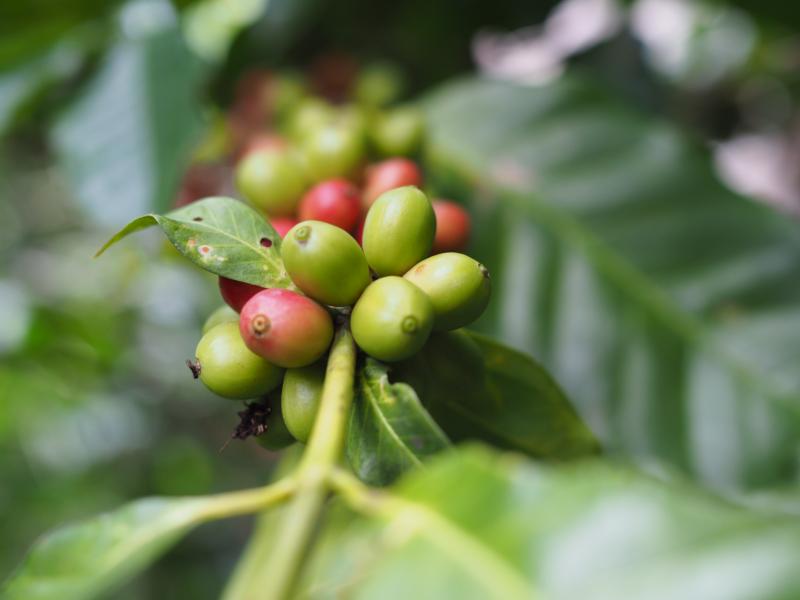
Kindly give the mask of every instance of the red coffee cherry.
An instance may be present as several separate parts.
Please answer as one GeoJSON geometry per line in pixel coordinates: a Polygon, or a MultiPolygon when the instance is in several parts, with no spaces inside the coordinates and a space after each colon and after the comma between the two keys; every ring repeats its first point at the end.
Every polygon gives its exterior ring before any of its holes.
{"type": "Polygon", "coordinates": [[[268,220],[272,226],[281,238],[285,237],[286,233],[300,221],[292,217],[273,217],[268,220]]]}
{"type": "Polygon", "coordinates": [[[288,290],[275,288],[262,290],[250,299],[242,309],[239,324],[241,335],[248,348],[271,363],[282,367],[291,368],[306,366],[318,360],[327,350],[333,338],[333,324],[330,314],[321,306],[309,298],[288,290]]]}
{"type": "Polygon", "coordinates": [[[242,308],[249,299],[265,288],[243,282],[230,279],[220,276],[219,279],[219,287],[220,293],[224,301],[232,308],[239,313],[242,308]]]}
{"type": "Polygon", "coordinates": [[[434,254],[453,251],[461,251],[465,249],[469,241],[471,226],[470,216],[462,206],[454,202],[435,198],[432,203],[433,209],[436,216],[436,230],[432,252],[434,254]]]}
{"type": "Polygon", "coordinates": [[[300,221],[312,220],[321,221],[334,225],[351,233],[358,224],[361,212],[360,191],[351,183],[344,179],[331,179],[320,183],[311,188],[301,200],[298,211],[300,221]]]}
{"type": "Polygon", "coordinates": [[[368,209],[381,194],[392,189],[409,185],[421,187],[423,179],[420,169],[413,161],[405,158],[391,158],[370,166],[366,171],[363,198],[364,208],[368,209]]]}

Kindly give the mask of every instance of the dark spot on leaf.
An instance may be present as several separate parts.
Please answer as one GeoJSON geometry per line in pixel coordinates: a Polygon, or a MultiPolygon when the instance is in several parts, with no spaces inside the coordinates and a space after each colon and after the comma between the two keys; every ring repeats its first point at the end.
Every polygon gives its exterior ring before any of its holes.
{"type": "Polygon", "coordinates": [[[200,246],[198,250],[201,254],[206,255],[210,253],[211,251],[211,247],[206,245],[202,245],[204,246],[200,246]]]}
{"type": "Polygon", "coordinates": [[[192,221],[199,222],[203,221],[203,218],[201,217],[194,217],[192,221]]]}
{"type": "Polygon", "coordinates": [[[270,248],[273,244],[272,240],[266,237],[260,239],[260,245],[266,248],[270,248]]]}

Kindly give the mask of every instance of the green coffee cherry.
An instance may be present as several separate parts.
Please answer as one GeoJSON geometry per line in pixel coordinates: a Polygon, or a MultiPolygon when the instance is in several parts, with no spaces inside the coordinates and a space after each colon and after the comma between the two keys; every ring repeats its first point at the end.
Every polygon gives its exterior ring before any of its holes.
{"type": "Polygon", "coordinates": [[[351,317],[351,328],[355,341],[364,352],[380,360],[391,362],[405,359],[417,352],[425,343],[429,336],[433,326],[434,316],[433,306],[427,296],[417,287],[401,277],[391,276],[374,281],[364,292],[353,309],[351,317]]]}
{"type": "Polygon", "coordinates": [[[310,134],[303,140],[302,149],[306,169],[309,175],[314,182],[337,177],[348,177],[354,174],[365,154],[365,146],[362,133],[356,127],[349,127],[343,124],[337,124],[321,128],[310,134]]]}
{"type": "Polygon", "coordinates": [[[404,107],[391,110],[381,115],[374,121],[370,130],[372,144],[379,154],[386,156],[409,156],[418,152],[421,147],[425,131],[424,119],[420,111],[411,107],[404,107]]]}
{"type": "Polygon", "coordinates": [[[219,307],[207,318],[202,328],[202,333],[205,334],[215,326],[227,322],[239,322],[239,314],[229,306],[227,304],[219,307]]]}
{"type": "Polygon", "coordinates": [[[335,120],[336,114],[335,109],[329,104],[323,100],[314,97],[310,97],[301,101],[292,112],[288,126],[288,134],[297,141],[301,141],[316,131],[329,125],[335,120]]]}
{"type": "Polygon", "coordinates": [[[234,399],[248,399],[260,396],[276,388],[280,383],[283,376],[283,369],[273,365],[252,352],[247,348],[239,332],[239,323],[231,321],[216,325],[203,336],[196,349],[197,362],[190,365],[195,373],[210,391],[224,397],[234,399]]]}
{"type": "Polygon", "coordinates": [[[338,227],[321,221],[310,220],[299,223],[288,232],[281,246],[281,255],[288,273],[294,282],[305,294],[321,303],[333,306],[350,306],[355,302],[370,282],[370,273],[363,251],[352,236],[338,227]]]}
{"type": "Polygon", "coordinates": [[[365,106],[380,107],[387,105],[398,99],[404,90],[405,84],[403,75],[397,68],[390,64],[376,63],[362,70],[355,84],[354,95],[357,101],[365,106]]]}
{"type": "Polygon", "coordinates": [[[277,392],[269,395],[269,403],[272,409],[266,420],[267,430],[263,433],[255,438],[259,445],[268,450],[275,451],[281,450],[294,443],[296,440],[289,431],[281,411],[281,402],[277,392]]]}
{"type": "Polygon", "coordinates": [[[430,201],[422,191],[412,185],[391,190],[380,195],[368,212],[364,226],[362,244],[369,266],[380,276],[401,275],[429,254],[434,239],[436,227],[435,215],[430,201]]]}
{"type": "Polygon", "coordinates": [[[281,403],[284,420],[289,431],[297,440],[303,443],[308,441],[315,421],[321,399],[326,370],[325,363],[321,361],[310,366],[287,370],[282,387],[281,403]]]}
{"type": "Polygon", "coordinates": [[[270,216],[285,216],[293,214],[307,184],[302,164],[292,151],[270,148],[253,150],[245,156],[236,167],[236,185],[243,196],[252,203],[270,216]]]}
{"type": "Polygon", "coordinates": [[[404,277],[422,290],[430,299],[435,312],[434,330],[449,330],[463,327],[478,318],[486,308],[491,294],[491,284],[488,270],[481,264],[470,257],[459,253],[449,252],[430,257],[420,262],[407,272],[404,277]]]}

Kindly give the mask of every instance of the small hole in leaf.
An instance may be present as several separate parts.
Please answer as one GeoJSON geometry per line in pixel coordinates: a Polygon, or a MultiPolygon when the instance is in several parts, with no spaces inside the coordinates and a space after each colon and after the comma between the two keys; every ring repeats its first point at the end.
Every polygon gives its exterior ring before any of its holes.
{"type": "Polygon", "coordinates": [[[199,222],[203,221],[203,218],[201,217],[194,217],[192,221],[199,222]]]}
{"type": "Polygon", "coordinates": [[[268,248],[272,246],[273,244],[272,240],[266,237],[260,239],[260,245],[263,247],[268,248]]]}

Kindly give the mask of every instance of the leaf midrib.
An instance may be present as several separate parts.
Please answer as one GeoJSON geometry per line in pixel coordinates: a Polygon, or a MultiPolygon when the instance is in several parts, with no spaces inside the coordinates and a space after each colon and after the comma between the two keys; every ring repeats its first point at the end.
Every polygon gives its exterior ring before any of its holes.
{"type": "MultiPolygon", "coordinates": [[[[670,297],[650,281],[637,269],[572,215],[551,205],[536,194],[526,194],[505,185],[473,168],[468,160],[455,158],[438,148],[431,151],[434,161],[438,160],[446,163],[467,180],[477,181],[477,185],[495,190],[501,198],[507,198],[516,209],[540,218],[539,224],[545,226],[565,245],[578,248],[587,261],[617,284],[620,290],[636,299],[638,303],[662,321],[690,344],[695,344],[724,365],[745,382],[763,391],[766,397],[774,403],[787,409],[796,416],[800,416],[800,408],[791,400],[798,395],[787,395],[769,384],[765,377],[742,364],[741,359],[730,355],[709,340],[706,326],[697,317],[674,307],[670,297]]],[[[749,394],[744,394],[751,402],[755,399],[749,394]]]]}

